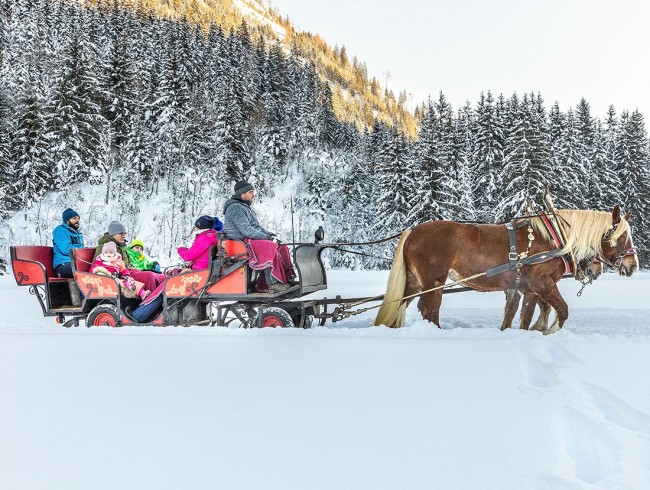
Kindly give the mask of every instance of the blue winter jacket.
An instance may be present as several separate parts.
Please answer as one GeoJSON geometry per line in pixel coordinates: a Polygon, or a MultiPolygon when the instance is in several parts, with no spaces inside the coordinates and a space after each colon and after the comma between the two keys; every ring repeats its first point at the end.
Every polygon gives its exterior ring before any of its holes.
{"type": "Polygon", "coordinates": [[[71,249],[84,247],[83,235],[81,231],[76,230],[64,223],[55,228],[53,232],[53,267],[70,262],[70,257],[69,252],[71,249]]]}

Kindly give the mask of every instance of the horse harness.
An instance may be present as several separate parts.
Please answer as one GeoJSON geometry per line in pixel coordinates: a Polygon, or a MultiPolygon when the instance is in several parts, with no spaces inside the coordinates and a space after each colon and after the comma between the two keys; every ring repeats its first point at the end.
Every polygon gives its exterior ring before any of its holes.
{"type": "Polygon", "coordinates": [[[549,251],[539,252],[533,255],[529,255],[535,236],[529,218],[519,221],[513,221],[504,225],[508,233],[509,246],[508,253],[508,262],[491,268],[486,271],[486,276],[491,277],[505,272],[514,270],[516,272],[514,290],[518,291],[521,283],[521,268],[526,265],[536,265],[560,257],[564,261],[566,273],[571,275],[575,275],[577,268],[572,257],[567,254],[560,254],[560,251],[564,246],[561,236],[554,228],[547,216],[543,213],[541,213],[542,220],[552,236],[557,248],[549,251]],[[516,234],[517,230],[527,226],[528,236],[528,242],[527,249],[523,252],[517,253],[517,247],[516,234]]]}

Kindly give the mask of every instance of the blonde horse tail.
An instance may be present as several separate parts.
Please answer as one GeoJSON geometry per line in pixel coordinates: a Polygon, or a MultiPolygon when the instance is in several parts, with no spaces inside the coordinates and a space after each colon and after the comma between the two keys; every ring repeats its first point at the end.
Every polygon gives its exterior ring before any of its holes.
{"type": "Polygon", "coordinates": [[[412,230],[408,229],[402,233],[396,249],[392,267],[389,276],[385,296],[374,323],[374,325],[385,325],[392,328],[397,328],[404,325],[407,304],[398,300],[403,298],[406,285],[406,268],[403,253],[404,243],[412,230]]]}

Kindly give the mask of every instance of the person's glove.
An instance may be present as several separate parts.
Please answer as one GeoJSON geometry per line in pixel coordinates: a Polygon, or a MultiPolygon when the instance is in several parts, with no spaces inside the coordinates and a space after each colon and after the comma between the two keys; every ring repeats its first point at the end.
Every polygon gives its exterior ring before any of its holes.
{"type": "Polygon", "coordinates": [[[156,272],[157,273],[161,273],[161,268],[158,262],[156,261],[154,261],[152,265],[152,271],[156,272]]]}

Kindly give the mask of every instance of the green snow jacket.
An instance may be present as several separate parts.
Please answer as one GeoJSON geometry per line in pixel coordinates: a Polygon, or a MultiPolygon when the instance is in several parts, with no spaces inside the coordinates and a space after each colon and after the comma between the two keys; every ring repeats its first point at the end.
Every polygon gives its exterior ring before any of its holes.
{"type": "Polygon", "coordinates": [[[144,253],[135,251],[128,247],[125,247],[130,259],[131,268],[139,270],[153,270],[155,265],[155,261],[148,259],[144,253]]]}

